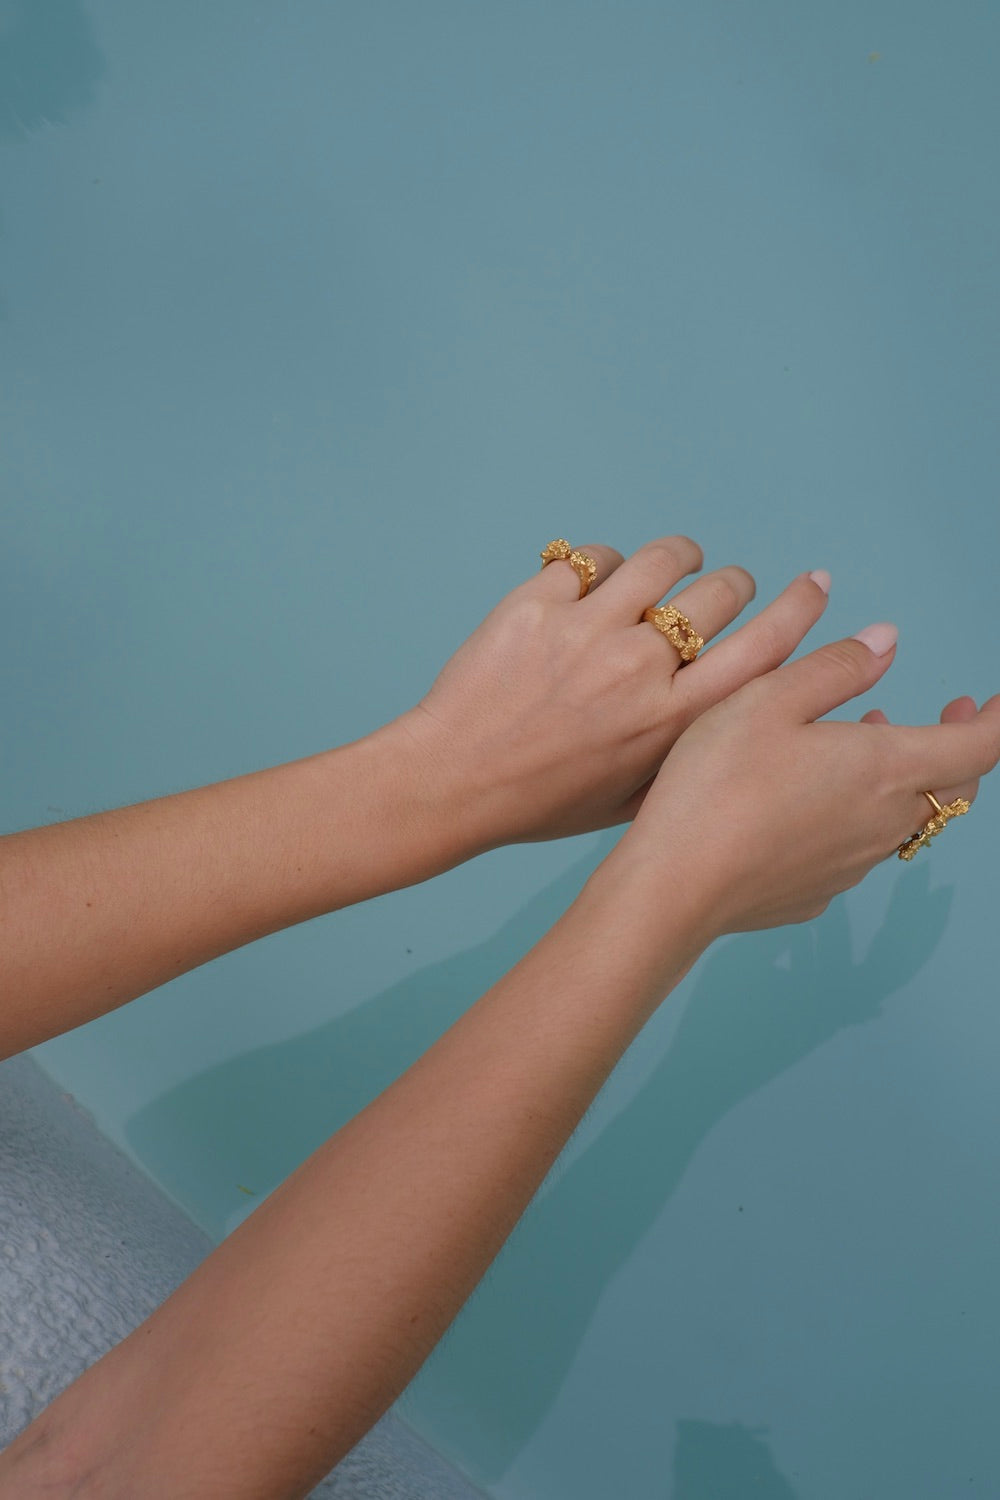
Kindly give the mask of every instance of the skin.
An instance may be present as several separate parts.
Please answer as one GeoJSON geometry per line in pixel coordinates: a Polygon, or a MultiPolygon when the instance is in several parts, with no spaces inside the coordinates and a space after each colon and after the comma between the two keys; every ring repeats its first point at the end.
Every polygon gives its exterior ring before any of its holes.
{"type": "MultiPolygon", "coordinates": [[[[522,793],[505,817],[520,837],[540,837],[580,815],[579,778],[591,775],[592,818],[635,808],[631,826],[554,928],[391,1087],[301,1165],[146,1322],[58,1398],[0,1458],[0,1497],[73,1496],[102,1500],[303,1496],[362,1435],[410,1379],[486,1269],[626,1046],[707,946],[723,933],[808,919],[893,851],[929,815],[920,788],[974,798],[980,777],[1000,759],[1000,696],[978,710],[969,698],[948,705],[938,726],[899,729],[872,713],[859,724],[820,722],[829,711],[872,687],[892,664],[893,648],[875,634],[834,643],[789,665],[761,669],[696,717],[690,706],[702,691],[693,675],[738,636],[679,675],[678,687],[640,685],[689,721],[650,785],[645,740],[656,735],[644,708],[618,754],[635,753],[626,776],[599,755],[600,734],[615,739],[613,725],[594,733],[596,766],[563,783],[558,726],[530,731],[531,713],[508,713],[505,785],[522,793]],[[527,767],[545,766],[552,792],[546,801],[527,767]]],[[[473,703],[458,653],[430,694],[413,733],[426,746],[425,775],[433,782],[441,746],[464,723],[470,775],[501,725],[491,717],[490,691],[473,703]]],[[[486,848],[503,820],[504,796],[483,789],[464,806],[486,848]]],[[[550,697],[506,669],[500,652],[494,690],[511,705],[546,705],[550,697]]],[[[620,667],[597,690],[612,698],[621,675],[625,601],[608,594],[605,625],[620,667]]],[[[568,716],[575,713],[569,630],[547,683],[568,716]]],[[[792,586],[800,637],[823,605],[809,580],[792,586]]],[[[739,645],[715,669],[715,683],[738,671],[739,645]]],[[[523,630],[497,634],[516,655],[523,630]]],[[[669,650],[650,626],[649,643],[669,650]]]]}
{"type": "MultiPolygon", "coordinates": [[[[683,729],[706,707],[789,654],[826,605],[824,592],[804,576],[738,632],[681,672],[678,654],[651,625],[638,623],[643,608],[702,565],[701,550],[680,535],[651,542],[625,562],[610,548],[594,546],[601,581],[581,602],[579,580],[567,562],[553,563],[508,595],[453,657],[420,705],[359,742],[215,785],[0,839],[0,892],[6,935],[0,958],[0,1057],[10,1055],[105,1013],[211,959],[279,929],[427,878],[499,844],[558,837],[618,823],[633,815],[648,782],[683,729]]],[[[699,579],[676,596],[708,639],[732,622],[753,596],[753,580],[743,569],[727,566],[699,579]]]]}

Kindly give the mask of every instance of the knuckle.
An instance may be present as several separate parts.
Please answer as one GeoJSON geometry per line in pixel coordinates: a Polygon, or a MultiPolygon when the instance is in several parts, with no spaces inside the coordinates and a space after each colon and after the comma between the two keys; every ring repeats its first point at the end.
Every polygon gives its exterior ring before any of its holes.
{"type": "Polygon", "coordinates": [[[505,622],[508,628],[516,634],[530,637],[546,628],[552,609],[549,599],[525,593],[510,600],[505,611],[505,622]]]}
{"type": "Polygon", "coordinates": [[[830,643],[823,648],[823,657],[831,668],[847,679],[854,681],[859,679],[864,675],[863,668],[865,657],[870,654],[863,644],[846,640],[830,643]]]}
{"type": "Polygon", "coordinates": [[[729,612],[739,608],[743,601],[745,592],[740,586],[739,580],[735,573],[727,570],[718,573],[708,580],[710,596],[714,604],[721,610],[729,612]]]}
{"type": "Polygon", "coordinates": [[[641,550],[642,559],[655,571],[672,571],[683,570],[682,551],[674,544],[673,540],[663,540],[646,544],[641,550]]]}
{"type": "Polygon", "coordinates": [[[684,556],[700,560],[703,554],[700,545],[694,540],[685,534],[676,534],[667,540],[684,556]]]}
{"type": "Polygon", "coordinates": [[[599,574],[604,574],[620,565],[624,560],[623,555],[617,550],[605,544],[587,542],[577,549],[585,555],[592,555],[598,563],[599,569],[599,574]]]}
{"type": "Polygon", "coordinates": [[[700,547],[690,537],[680,534],[656,539],[646,544],[639,551],[656,566],[678,569],[684,572],[695,566],[700,565],[702,555],[700,547]]]}
{"type": "Polygon", "coordinates": [[[610,681],[628,684],[638,681],[647,681],[649,676],[649,664],[646,653],[635,648],[631,640],[625,639],[616,643],[608,642],[604,647],[602,653],[601,668],[610,681]]]}
{"type": "Polygon", "coordinates": [[[756,591],[756,583],[752,574],[746,569],[738,565],[729,565],[720,571],[729,579],[736,595],[741,601],[754,598],[756,591]]]}
{"type": "Polygon", "coordinates": [[[777,665],[784,661],[791,648],[787,634],[775,620],[765,620],[761,617],[754,623],[756,653],[763,662],[773,665],[777,665]]]}

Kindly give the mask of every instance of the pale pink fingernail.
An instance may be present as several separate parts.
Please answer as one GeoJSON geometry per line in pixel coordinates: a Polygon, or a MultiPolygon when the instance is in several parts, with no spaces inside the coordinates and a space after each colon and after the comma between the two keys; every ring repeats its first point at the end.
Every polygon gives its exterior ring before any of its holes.
{"type": "Polygon", "coordinates": [[[898,639],[898,628],[890,623],[876,623],[866,627],[855,634],[854,639],[861,641],[875,655],[881,657],[888,653],[896,643],[898,639]]]}
{"type": "Polygon", "coordinates": [[[831,575],[827,570],[819,569],[809,573],[809,577],[825,594],[829,595],[831,584],[831,575]]]}

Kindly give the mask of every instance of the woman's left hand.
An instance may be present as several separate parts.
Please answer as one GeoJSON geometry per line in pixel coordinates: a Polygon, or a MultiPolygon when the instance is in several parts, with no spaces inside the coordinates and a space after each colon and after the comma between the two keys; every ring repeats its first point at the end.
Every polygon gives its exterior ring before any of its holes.
{"type": "MultiPolygon", "coordinates": [[[[399,720],[420,752],[429,785],[449,787],[449,804],[475,849],[586,832],[631,819],[672,744],[696,717],[751,679],[772,670],[789,656],[823,612],[829,579],[802,573],[779,597],[742,628],[685,666],[673,644],[641,615],[702,565],[701,548],[680,534],[650,542],[626,559],[605,545],[580,548],[597,562],[597,580],[582,600],[578,575],[567,561],[553,562],[508,594],[449,661],[423,700],[399,720]]],[[[707,642],[726,628],[754,597],[755,583],[743,568],[728,565],[695,580],[669,599],[707,642]]]]}
{"type": "Polygon", "coordinates": [[[1000,694],[978,709],[971,697],[955,698],[943,708],[938,725],[894,726],[879,709],[867,712],[859,724],[826,718],[827,714],[875,686],[895,659],[895,628],[882,622],[852,638],[830,643],[748,685],[711,710],[685,733],[654,782],[638,817],[599,869],[595,884],[619,888],[651,953],[662,943],[664,973],[671,973],[677,960],[671,925],[680,914],[698,952],[721,934],[803,922],[819,915],[835,895],[854,886],[931,822],[933,796],[941,807],[975,801],[980,781],[1000,761],[1000,694]]]}

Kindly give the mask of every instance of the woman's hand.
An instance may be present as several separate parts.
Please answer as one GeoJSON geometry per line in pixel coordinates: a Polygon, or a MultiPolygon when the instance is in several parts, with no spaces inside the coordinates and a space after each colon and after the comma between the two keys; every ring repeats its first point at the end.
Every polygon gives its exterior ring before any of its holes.
{"type": "Polygon", "coordinates": [[[932,817],[925,788],[944,805],[959,796],[974,800],[980,778],[1000,760],[1000,695],[977,711],[971,698],[957,698],[942,711],[940,725],[916,728],[891,726],[879,710],[866,714],[860,723],[818,722],[826,713],[872,687],[890,666],[895,652],[895,629],[882,625],[823,648],[754,681],[705,714],[684,733],[656,779],[635,822],[599,872],[630,880],[650,911],[697,891],[698,922],[705,936],[806,920],[820,913],[835,894],[854,885],[932,817]]]}
{"type": "MultiPolygon", "coordinates": [[[[1000,697],[977,714],[967,699],[950,705],[939,728],[896,729],[874,714],[860,724],[816,723],[823,714],[873,685],[891,662],[892,644],[878,626],[863,640],[842,641],[748,683],[681,734],[624,838],[549,933],[377,1099],[303,1163],[144,1324],[69,1387],[0,1458],[0,1495],[141,1496],[145,1498],[304,1495],[360,1437],[410,1379],[482,1274],[631,1039],[713,936],[724,931],[798,920],[813,914],[927,820],[926,786],[943,800],[976,793],[976,779],[1000,757],[1000,697]]],[[[507,610],[468,643],[438,700],[465,757],[473,743],[498,776],[503,762],[488,738],[501,735],[506,704],[521,780],[508,770],[507,790],[532,803],[535,830],[546,808],[615,805],[615,755],[633,753],[636,778],[646,754],[628,748],[663,734],[652,705],[644,727],[632,701],[642,689],[677,725],[730,674],[747,677],[769,648],[751,625],[674,680],[647,651],[641,671],[628,654],[646,652],[624,605],[608,596],[604,617],[579,608],[507,610]],[[604,768],[598,776],[576,744],[571,774],[559,766],[560,726],[546,711],[550,697],[604,768]],[[544,693],[521,679],[529,655],[510,619],[540,622],[534,641],[544,693]],[[586,712],[592,692],[631,724],[631,734],[599,731],[586,712]],[[596,686],[578,694],[566,671],[587,671],[577,634],[602,663],[596,686]],[[631,691],[617,697],[612,652],[632,670],[631,691]],[[476,661],[494,674],[481,692],[460,659],[476,661]]],[[[309,765],[274,805],[271,823],[280,832],[301,801],[308,817],[292,828],[291,855],[316,821],[309,765]]],[[[379,768],[376,756],[352,771],[338,811],[347,818],[379,768]]],[[[227,860],[247,866],[247,850],[228,848],[262,793],[254,780],[251,797],[224,825],[227,860]]],[[[388,775],[349,832],[349,850],[370,831],[394,779],[388,775]]],[[[802,582],[781,596],[792,618],[820,609],[802,582]]],[[[637,579],[634,598],[650,598],[657,585],[637,579]]],[[[380,830],[388,836],[405,812],[395,808],[380,830]]],[[[44,908],[44,941],[52,942],[49,908],[44,908]]]]}
{"type": "MultiPolygon", "coordinates": [[[[449,661],[423,701],[399,721],[419,749],[429,784],[450,787],[456,821],[471,834],[473,847],[558,837],[608,826],[633,817],[648,784],[678,736],[700,714],[748,681],[784,662],[822,613],[826,602],[827,575],[802,575],[750,623],[682,669],[678,651],[641,615],[702,564],[701,549],[686,536],[672,536],[649,543],[626,560],[604,545],[581,548],[597,562],[597,583],[581,601],[578,577],[568,562],[554,562],[510,593],[449,661]]],[[[754,580],[740,567],[724,567],[694,581],[671,599],[707,641],[737,618],[755,594],[754,580]]]]}
{"type": "MultiPolygon", "coordinates": [[[[585,831],[629,817],[674,739],[698,713],[744,681],[785,659],[823,609],[824,590],[803,577],[748,626],[680,672],[677,652],[641,613],[702,561],[697,545],[681,536],[644,547],[626,563],[608,548],[594,548],[600,583],[581,602],[577,575],[567,562],[555,562],[512,593],[451,660],[421,706],[353,744],[190,791],[0,839],[0,896],[7,926],[0,961],[0,1057],[110,1010],[200,964],[282,928],[433,876],[496,844],[585,831]]],[[[739,568],[725,568],[685,588],[676,601],[706,638],[733,620],[753,594],[753,581],[739,568]]]]}

